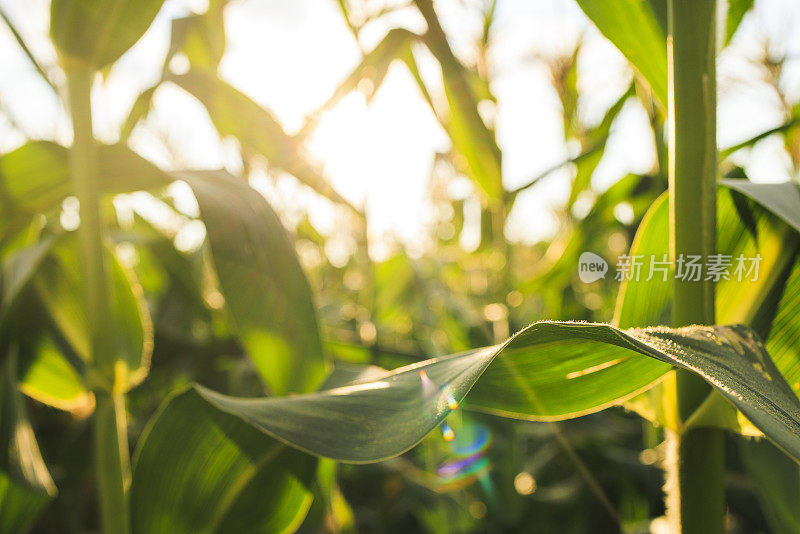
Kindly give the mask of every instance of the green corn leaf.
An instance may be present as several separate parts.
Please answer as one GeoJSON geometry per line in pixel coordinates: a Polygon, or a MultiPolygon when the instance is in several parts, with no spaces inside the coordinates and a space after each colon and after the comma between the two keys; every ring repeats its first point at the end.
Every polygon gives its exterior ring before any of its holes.
{"type": "Polygon", "coordinates": [[[62,410],[88,414],[94,407],[94,397],[88,390],[81,376],[49,337],[44,337],[33,349],[31,354],[23,357],[20,362],[18,387],[23,394],[42,403],[62,410]]]}
{"type": "MultiPolygon", "coordinates": [[[[362,90],[368,99],[372,98],[377,92],[393,61],[405,59],[411,52],[411,44],[420,38],[419,36],[403,28],[396,28],[389,31],[382,41],[375,46],[337,87],[331,96],[322,107],[314,112],[314,119],[322,113],[333,108],[346,95],[357,89],[362,90]],[[370,83],[362,84],[363,80],[370,83]]],[[[316,125],[316,120],[312,120],[301,130],[306,133],[316,125]]]]}
{"type": "Polygon", "coordinates": [[[754,0],[727,0],[727,11],[724,38],[724,45],[728,45],[735,34],[745,15],[752,7],[754,3],[754,0]]]}
{"type": "Polygon", "coordinates": [[[18,356],[16,347],[12,345],[4,356],[2,364],[3,370],[0,382],[0,470],[9,474],[12,479],[23,483],[33,490],[49,495],[54,495],[56,491],[55,485],[43,460],[28,418],[24,400],[18,390],[16,381],[18,356]]]}
{"type": "MultiPolygon", "coordinates": [[[[78,356],[87,362],[90,354],[89,329],[82,278],[81,258],[76,239],[64,239],[54,250],[52,255],[45,260],[33,279],[33,284],[58,329],[78,356]]],[[[117,356],[123,364],[124,374],[122,388],[128,389],[138,384],[147,374],[152,353],[153,337],[152,324],[141,289],[132,272],[122,266],[113,254],[109,252],[107,260],[110,267],[111,283],[110,293],[113,298],[113,307],[117,356]]]]}
{"type": "Polygon", "coordinates": [[[154,417],[141,439],[135,454],[130,494],[132,526],[133,533],[166,533],[257,532],[264,533],[293,532],[304,518],[312,499],[310,486],[315,472],[315,459],[289,448],[257,431],[237,418],[219,411],[206,402],[192,389],[173,397],[154,417]]]}
{"type": "Polygon", "coordinates": [[[648,385],[675,365],[701,375],[744,413],[765,434],[796,458],[800,456],[800,402],[780,375],[755,334],[744,325],[729,326],[637,329],[619,330],[609,325],[542,321],[529,326],[502,345],[432,360],[400,369],[376,378],[317,393],[283,398],[249,399],[233,398],[197,386],[196,391],[212,405],[301,450],[343,461],[354,462],[379,461],[406,451],[439,425],[468,393],[467,408],[527,419],[558,419],[589,413],[637,392],[638,385],[648,385]],[[610,372],[622,362],[644,360],[643,355],[662,362],[653,377],[630,372],[622,377],[610,372]],[[570,382],[585,395],[580,399],[571,398],[570,382]]]}
{"type": "Polygon", "coordinates": [[[120,141],[124,143],[129,138],[137,124],[148,115],[152,106],[153,97],[160,84],[156,84],[140,93],[135,100],[127,117],[120,130],[120,141]]]}
{"type": "Polygon", "coordinates": [[[185,90],[199,100],[206,108],[213,123],[220,135],[237,137],[247,155],[261,154],[273,165],[291,174],[303,183],[324,196],[339,203],[348,204],[331,187],[328,181],[323,175],[320,167],[311,163],[304,154],[301,140],[286,133],[272,114],[242,93],[210,73],[198,70],[193,70],[183,75],[168,75],[167,79],[185,90]]]}
{"type": "Polygon", "coordinates": [[[5,257],[0,265],[0,325],[2,325],[7,313],[12,309],[17,297],[30,280],[44,259],[50,251],[55,241],[55,237],[49,236],[38,242],[15,251],[5,257]]]}
{"type": "Polygon", "coordinates": [[[79,60],[92,66],[99,70],[114,62],[143,36],[155,18],[165,0],[52,0],[50,12],[50,30],[51,38],[62,54],[74,60],[79,60]]]}
{"type": "MultiPolygon", "coordinates": [[[[716,313],[719,320],[725,322],[745,322],[766,336],[766,348],[783,376],[795,391],[800,391],[800,322],[796,318],[800,303],[800,266],[796,261],[798,239],[794,230],[774,214],[756,206],[742,206],[728,189],[720,188],[717,204],[717,252],[735,258],[741,255],[746,258],[761,256],[757,280],[721,279],[716,285],[716,313]]],[[[622,281],[615,315],[614,324],[624,328],[662,324],[668,320],[671,300],[670,270],[666,280],[658,273],[648,282],[645,269],[639,279],[622,281]]],[[[629,255],[660,260],[668,255],[668,207],[665,195],[655,202],[644,218],[634,239],[629,255]]],[[[786,199],[792,198],[792,191],[777,184],[777,195],[770,195],[766,189],[757,189],[760,198],[781,197],[777,211],[792,207],[786,199]]],[[[653,418],[658,412],[646,398],[638,398],[633,403],[644,416],[642,409],[653,418]]],[[[736,424],[734,430],[747,431],[736,424]]],[[[675,424],[662,419],[661,424],[675,424]]]]}
{"type": "Polygon", "coordinates": [[[478,97],[475,91],[474,75],[457,59],[452,51],[430,0],[417,0],[416,3],[428,25],[428,30],[424,41],[441,66],[444,90],[449,110],[449,117],[440,117],[440,121],[450,138],[457,156],[456,163],[490,199],[497,200],[502,198],[504,193],[502,176],[501,152],[498,147],[494,133],[483,121],[478,111],[478,97]]]}
{"type": "Polygon", "coordinates": [[[773,532],[777,534],[792,534],[800,531],[800,465],[783,454],[769,443],[752,440],[744,440],[739,443],[739,450],[743,465],[754,483],[761,503],[773,532]]]}
{"type": "Polygon", "coordinates": [[[665,110],[667,101],[667,64],[666,35],[659,23],[659,18],[651,3],[646,0],[578,0],[579,6],[604,36],[612,42],[629,61],[640,75],[648,82],[656,98],[665,110]]]}
{"type": "Polygon", "coordinates": [[[37,516],[52,498],[46,493],[37,491],[26,487],[11,479],[6,473],[0,472],[0,533],[13,533],[28,532],[37,516]]]}
{"type": "Polygon", "coordinates": [[[746,195],[781,219],[800,233],[800,186],[792,182],[770,184],[760,183],[754,183],[747,180],[724,179],[720,182],[725,186],[746,195]]]}
{"type": "Polygon", "coordinates": [[[602,159],[612,125],[622,109],[625,103],[634,93],[634,88],[632,84],[626,92],[609,108],[599,125],[588,133],[583,153],[589,152],[588,156],[581,159],[575,163],[576,169],[576,174],[570,191],[567,206],[571,207],[580,194],[590,186],[592,175],[602,159]]]}
{"type": "Polygon", "coordinates": [[[166,57],[166,64],[176,53],[183,53],[193,67],[214,71],[218,66],[225,52],[226,42],[223,13],[228,0],[210,2],[208,10],[204,13],[191,15],[181,18],[173,19],[172,26],[170,47],[166,57]]]}
{"type": "MultiPolygon", "coordinates": [[[[198,199],[222,293],[244,344],[266,382],[276,394],[313,391],[324,380],[327,370],[310,289],[301,268],[292,244],[276,215],[263,197],[243,182],[224,172],[186,172],[171,176],[123,145],[98,145],[98,159],[105,193],[119,193],[165,186],[178,178],[190,184],[198,199]],[[244,238],[248,246],[239,246],[244,238]]],[[[30,143],[17,151],[0,158],[0,172],[5,162],[10,172],[0,175],[4,185],[14,187],[13,203],[27,214],[54,209],[69,194],[66,149],[53,143],[30,143]],[[34,166],[28,158],[42,156],[45,162],[34,166]],[[39,198],[37,191],[50,191],[46,198],[39,198]]],[[[81,305],[80,274],[77,251],[62,252],[43,266],[36,285],[56,323],[77,354],[85,358],[89,351],[86,317],[81,305]]],[[[148,315],[142,311],[137,319],[133,311],[142,307],[137,283],[126,285],[124,279],[132,277],[113,261],[121,324],[131,325],[121,337],[121,352],[129,364],[131,385],[144,378],[148,366],[133,364],[148,361],[152,344],[152,334],[148,315]]]]}
{"type": "Polygon", "coordinates": [[[244,182],[224,172],[186,172],[174,174],[191,186],[199,204],[222,293],[238,334],[264,380],[275,394],[313,391],[321,384],[328,372],[319,332],[311,290],[301,268],[292,243],[276,215],[263,197],[244,182]]]}
{"type": "MultiPolygon", "coordinates": [[[[11,152],[0,157],[0,203],[10,218],[22,218],[21,227],[36,213],[45,213],[58,208],[63,200],[72,193],[69,177],[68,149],[55,143],[47,141],[31,141],[11,152]]],[[[116,194],[151,189],[165,185],[163,176],[153,164],[142,158],[125,146],[119,145],[102,145],[98,147],[98,185],[103,194],[116,194]]]]}
{"type": "Polygon", "coordinates": [[[0,326],[6,334],[23,345],[19,348],[20,356],[19,360],[18,387],[26,395],[54,407],[65,410],[79,410],[84,411],[91,408],[93,400],[75,369],[71,366],[56,347],[52,340],[35,333],[33,343],[26,343],[25,335],[20,332],[29,326],[22,318],[30,315],[27,310],[17,310],[14,306],[17,297],[35,275],[39,267],[51,252],[57,236],[48,236],[38,242],[13,252],[4,259],[0,279],[2,298],[0,302],[0,326]],[[1,321],[11,318],[11,325],[1,321]],[[10,317],[9,312],[12,308],[14,317],[10,317]]]}

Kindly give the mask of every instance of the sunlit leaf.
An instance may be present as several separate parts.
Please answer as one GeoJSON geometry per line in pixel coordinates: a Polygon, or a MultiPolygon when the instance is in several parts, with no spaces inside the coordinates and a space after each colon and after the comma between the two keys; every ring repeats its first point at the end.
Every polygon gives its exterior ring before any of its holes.
{"type": "Polygon", "coordinates": [[[259,532],[265,533],[293,532],[305,516],[312,499],[310,488],[316,462],[313,458],[284,446],[236,418],[216,410],[191,389],[172,398],[152,420],[141,440],[135,455],[131,491],[132,532],[136,533],[259,532]]]}
{"type": "Polygon", "coordinates": [[[649,84],[655,96],[666,110],[667,98],[667,62],[666,37],[651,3],[646,0],[578,0],[578,4],[605,37],[611,41],[649,84]]]}
{"type": "Polygon", "coordinates": [[[329,109],[336,105],[343,97],[354,90],[362,88],[369,98],[376,93],[387,73],[392,62],[403,58],[405,54],[410,53],[410,45],[420,37],[404,28],[397,28],[389,31],[385,37],[374,47],[339,85],[324,106],[323,109],[329,109]],[[368,84],[362,84],[366,80],[368,84]]]}
{"type": "Polygon", "coordinates": [[[152,104],[153,96],[158,88],[158,84],[145,90],[137,96],[126,119],[121,128],[120,133],[120,139],[123,143],[128,139],[136,126],[141,120],[145,118],[150,111],[152,104]]]}
{"type": "Polygon", "coordinates": [[[270,164],[291,174],[319,193],[337,202],[346,203],[332,188],[322,173],[321,166],[311,163],[303,149],[301,140],[287,134],[272,113],[259,105],[242,93],[210,73],[203,71],[193,70],[183,75],[170,75],[167,79],[173,82],[201,101],[206,108],[213,123],[220,135],[237,137],[247,155],[262,155],[270,164]]]}
{"type": "Polygon", "coordinates": [[[438,61],[441,67],[444,90],[450,112],[443,124],[453,144],[454,151],[458,154],[456,162],[491,199],[500,199],[503,195],[501,153],[492,130],[485,124],[478,111],[478,99],[473,89],[473,84],[466,68],[455,56],[452,51],[430,0],[420,0],[416,3],[428,23],[428,29],[424,41],[438,61]]]}
{"type": "Polygon", "coordinates": [[[588,132],[586,142],[586,151],[596,148],[591,154],[575,163],[576,171],[567,205],[571,207],[580,194],[589,187],[593,173],[602,159],[609,136],[612,125],[622,109],[625,103],[634,93],[632,85],[608,110],[599,124],[588,132]]]}
{"type": "Polygon", "coordinates": [[[115,61],[141,38],[155,18],[164,0],[52,0],[50,12],[51,38],[62,53],[69,57],[78,59],[100,69],[115,61]]]}
{"type": "Polygon", "coordinates": [[[752,7],[754,3],[754,0],[727,0],[727,13],[724,34],[724,44],[727,45],[731,40],[735,34],[745,15],[752,7]]]}
{"type": "Polygon", "coordinates": [[[215,1],[210,3],[209,8],[205,13],[191,15],[181,18],[173,19],[170,48],[167,55],[167,60],[171,59],[176,53],[183,53],[189,61],[192,67],[212,71],[216,69],[224,55],[226,43],[224,28],[223,12],[226,2],[215,1]]]}
{"type": "Polygon", "coordinates": [[[34,349],[34,353],[25,358],[20,363],[19,380],[19,390],[29,397],[48,405],[62,410],[75,411],[85,413],[91,410],[94,404],[93,396],[88,390],[79,374],[49,337],[45,337],[34,349]]]}

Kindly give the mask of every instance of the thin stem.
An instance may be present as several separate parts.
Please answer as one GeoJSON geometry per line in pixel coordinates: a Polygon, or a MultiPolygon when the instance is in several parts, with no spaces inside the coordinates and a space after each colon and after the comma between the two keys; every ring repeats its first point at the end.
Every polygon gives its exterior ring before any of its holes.
{"type": "Polygon", "coordinates": [[[79,200],[81,221],[78,232],[86,291],[86,306],[91,345],[91,380],[95,383],[94,391],[96,399],[95,426],[95,454],[102,527],[104,533],[124,534],[129,531],[125,492],[128,480],[129,464],[124,402],[124,395],[114,392],[115,376],[115,355],[108,272],[103,243],[103,230],[99,192],[96,182],[95,142],[93,136],[90,98],[93,70],[89,65],[75,64],[67,68],[69,99],[74,135],[70,156],[70,167],[73,190],[79,200]]]}
{"type": "MultiPolygon", "coordinates": [[[[716,125],[715,24],[715,0],[670,0],[668,50],[669,80],[669,117],[670,127],[669,150],[670,249],[673,262],[696,255],[705,263],[716,247],[716,180],[717,170],[716,125]]],[[[724,436],[721,430],[702,428],[672,434],[669,438],[667,470],[668,512],[675,532],[721,533],[724,529],[724,436]]],[[[673,326],[714,323],[714,286],[712,281],[682,279],[676,275],[674,281],[673,326]]],[[[677,410],[681,420],[685,421],[710,392],[709,386],[698,376],[678,370],[675,381],[677,410]]]]}

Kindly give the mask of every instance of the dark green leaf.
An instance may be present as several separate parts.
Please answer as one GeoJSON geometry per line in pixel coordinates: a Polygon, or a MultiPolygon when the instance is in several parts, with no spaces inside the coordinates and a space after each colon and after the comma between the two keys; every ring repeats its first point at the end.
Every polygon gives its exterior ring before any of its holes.
{"type": "Polygon", "coordinates": [[[761,502],[773,531],[777,534],[793,534],[800,531],[800,465],[795,461],[788,458],[768,442],[747,440],[739,443],[740,456],[747,472],[755,484],[761,502]]]}
{"type": "Polygon", "coordinates": [[[187,172],[174,174],[191,186],[199,204],[221,289],[238,334],[265,381],[275,394],[314,391],[327,375],[326,361],[320,337],[311,290],[301,268],[291,240],[283,228],[277,216],[263,197],[244,182],[224,172],[187,172]]]}
{"type": "Polygon", "coordinates": [[[8,312],[13,306],[16,298],[29,281],[43,260],[50,251],[55,239],[51,236],[10,254],[5,258],[0,266],[0,325],[8,312]]]}
{"type": "Polygon", "coordinates": [[[254,532],[265,533],[295,531],[311,504],[310,484],[314,474],[315,460],[265,436],[237,418],[221,412],[206,402],[194,391],[190,390],[171,399],[152,420],[140,442],[134,460],[131,496],[132,532],[149,534],[168,533],[254,532]]]}
{"type": "Polygon", "coordinates": [[[12,480],[6,473],[0,472],[0,532],[10,534],[14,533],[27,532],[31,524],[51,498],[45,493],[30,489],[12,480]]]}

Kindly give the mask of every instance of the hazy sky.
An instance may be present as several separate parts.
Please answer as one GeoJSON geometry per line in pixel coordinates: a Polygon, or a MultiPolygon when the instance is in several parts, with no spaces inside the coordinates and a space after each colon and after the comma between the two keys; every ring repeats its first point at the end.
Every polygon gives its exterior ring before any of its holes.
{"type": "MultiPolygon", "coordinates": [[[[557,55],[584,33],[585,44],[579,63],[580,84],[589,89],[580,109],[594,123],[627,86],[630,75],[623,59],[591,26],[572,0],[498,0],[490,60],[498,102],[496,113],[498,139],[503,151],[504,184],[511,189],[571,154],[564,143],[558,100],[547,80],[546,69],[533,57],[557,55]]],[[[374,241],[389,233],[414,246],[430,214],[425,200],[434,152],[447,150],[448,142],[403,65],[395,64],[369,107],[359,93],[349,96],[324,117],[309,145],[310,152],[324,163],[336,189],[353,202],[367,206],[374,241]]],[[[319,107],[360,59],[359,48],[344,23],[335,0],[237,0],[226,11],[228,48],[219,71],[223,78],[274,112],[289,131],[297,131],[307,113],[319,107]]],[[[753,81],[758,75],[747,60],[758,56],[767,35],[772,39],[777,53],[787,53],[786,90],[795,100],[800,94],[800,3],[790,0],[756,0],[756,11],[747,16],[732,46],[720,56],[719,144],[726,146],[784,122],[770,88],[753,81]]],[[[130,142],[141,154],[163,165],[202,167],[237,166],[234,145],[220,142],[200,104],[174,86],[163,86],[156,95],[154,114],[134,132],[130,142]]],[[[55,98],[22,55],[5,25],[0,29],[0,153],[24,143],[24,135],[70,143],[69,121],[55,98]]],[[[205,9],[202,0],[168,0],[150,31],[97,86],[94,101],[97,136],[112,143],[136,95],[156,81],[168,45],[170,18],[205,9]]],[[[654,157],[646,116],[637,103],[629,102],[616,124],[603,160],[592,183],[600,191],[628,172],[647,172],[654,157]]],[[[509,238],[530,242],[552,234],[557,226],[550,212],[566,199],[570,174],[566,169],[521,195],[509,222],[509,238]]],[[[46,39],[49,5],[46,0],[0,0],[0,4],[56,78],[55,54],[46,39]]],[[[254,181],[283,212],[311,207],[314,222],[324,234],[334,231],[337,213],[325,203],[283,179],[276,188],[267,180],[254,181]]],[[[436,5],[457,53],[468,59],[481,25],[472,0],[440,0],[436,5]]],[[[756,181],[784,181],[790,178],[776,138],[739,157],[756,181]]],[[[405,9],[383,22],[373,23],[364,30],[361,46],[368,50],[381,39],[388,26],[399,25],[422,32],[425,24],[413,9],[405,9]]],[[[435,62],[422,60],[423,75],[435,68],[435,62]]]]}

